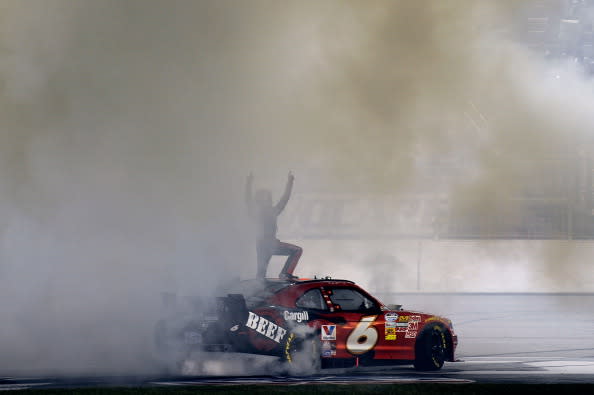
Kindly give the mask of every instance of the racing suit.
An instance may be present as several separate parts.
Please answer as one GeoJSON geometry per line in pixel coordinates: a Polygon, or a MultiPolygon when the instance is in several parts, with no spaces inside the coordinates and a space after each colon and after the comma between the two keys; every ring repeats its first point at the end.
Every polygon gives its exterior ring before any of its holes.
{"type": "MultiPolygon", "coordinates": [[[[276,237],[277,229],[277,218],[284,209],[290,197],[293,185],[293,176],[289,174],[284,193],[276,205],[272,205],[271,199],[260,199],[254,200],[252,196],[252,176],[248,177],[246,185],[246,202],[250,216],[256,222],[257,232],[257,241],[256,245],[257,257],[257,278],[265,278],[269,262],[272,255],[288,256],[279,276],[282,278],[291,278],[293,272],[302,253],[302,248],[292,244],[282,242],[276,237]]],[[[258,193],[265,192],[269,194],[267,191],[259,191],[258,193]]]]}

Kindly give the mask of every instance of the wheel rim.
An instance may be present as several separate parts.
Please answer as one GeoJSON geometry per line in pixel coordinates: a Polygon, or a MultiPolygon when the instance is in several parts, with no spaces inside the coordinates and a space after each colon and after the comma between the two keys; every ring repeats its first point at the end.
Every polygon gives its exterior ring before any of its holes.
{"type": "Polygon", "coordinates": [[[437,330],[433,330],[431,338],[431,358],[433,362],[437,366],[441,366],[444,360],[445,350],[443,335],[441,331],[437,330]]]}

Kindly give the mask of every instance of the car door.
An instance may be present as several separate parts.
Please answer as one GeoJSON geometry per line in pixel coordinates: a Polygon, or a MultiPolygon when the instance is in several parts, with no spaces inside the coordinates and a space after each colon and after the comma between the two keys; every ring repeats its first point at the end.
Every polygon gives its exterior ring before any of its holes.
{"type": "Polygon", "coordinates": [[[321,288],[323,296],[329,301],[330,309],[329,318],[336,322],[335,328],[330,324],[325,337],[324,326],[321,331],[322,341],[336,339],[336,357],[343,358],[357,357],[361,358],[374,359],[384,346],[384,322],[380,307],[377,303],[357,289],[348,287],[325,287],[321,288]],[[333,330],[337,331],[334,335],[330,334],[333,330]]]}

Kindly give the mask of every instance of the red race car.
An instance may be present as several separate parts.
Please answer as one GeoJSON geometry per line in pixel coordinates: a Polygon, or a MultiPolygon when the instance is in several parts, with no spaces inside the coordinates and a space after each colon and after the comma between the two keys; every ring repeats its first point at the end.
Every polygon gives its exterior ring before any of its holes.
{"type": "Polygon", "coordinates": [[[156,333],[157,346],[162,350],[173,349],[191,351],[222,351],[248,353],[277,356],[289,366],[294,365],[307,366],[313,368],[341,368],[393,364],[413,364],[418,371],[440,370],[445,361],[454,361],[457,338],[450,320],[434,315],[388,307],[351,281],[325,278],[309,280],[288,280],[272,279],[243,281],[231,288],[225,296],[218,298],[217,309],[209,318],[207,314],[180,321],[176,325],[163,319],[158,323],[156,333]]]}

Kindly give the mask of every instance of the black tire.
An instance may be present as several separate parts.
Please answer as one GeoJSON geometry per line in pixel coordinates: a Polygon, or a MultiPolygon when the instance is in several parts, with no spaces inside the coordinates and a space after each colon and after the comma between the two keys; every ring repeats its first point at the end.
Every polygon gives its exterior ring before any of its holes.
{"type": "Polygon", "coordinates": [[[415,370],[423,371],[434,371],[442,368],[448,352],[448,343],[446,330],[440,325],[435,323],[431,323],[422,330],[417,338],[415,349],[416,355],[414,363],[415,370]]]}
{"type": "Polygon", "coordinates": [[[285,362],[286,373],[290,375],[311,375],[317,373],[321,368],[320,344],[319,346],[318,336],[310,335],[303,337],[291,333],[288,337],[282,352],[281,360],[285,362]]]}

